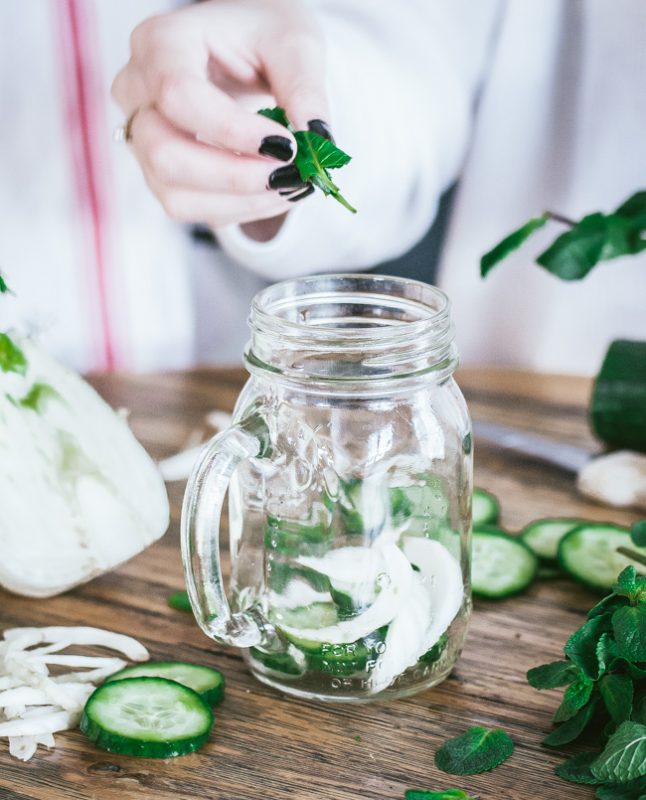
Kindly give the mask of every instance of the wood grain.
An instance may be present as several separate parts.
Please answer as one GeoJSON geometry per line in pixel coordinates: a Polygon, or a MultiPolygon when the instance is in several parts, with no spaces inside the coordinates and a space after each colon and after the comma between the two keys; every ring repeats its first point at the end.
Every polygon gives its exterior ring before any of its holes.
{"type": "MultiPolygon", "coordinates": [[[[178,517],[183,485],[170,484],[173,524],[163,540],[119,569],[65,595],[43,602],[16,597],[0,591],[1,626],[88,623],[140,637],[155,659],[179,659],[212,665],[225,673],[228,683],[226,702],[217,710],[215,729],[207,746],[197,754],[163,762],[115,756],[97,750],[78,732],[59,733],[55,751],[40,750],[27,765],[9,757],[5,741],[0,742],[0,800],[195,800],[306,799],[347,800],[400,800],[408,787],[467,789],[484,800],[532,800],[536,798],[592,798],[592,789],[563,783],[552,772],[565,751],[541,748],[556,702],[556,693],[531,690],[523,677],[529,667],[558,657],[566,635],[579,625],[595,597],[565,580],[537,584],[524,596],[499,603],[477,602],[465,651],[452,675],[439,687],[407,700],[360,706],[329,706],[288,699],[252,680],[237,651],[216,646],[197,629],[190,616],[167,608],[167,594],[182,586],[178,536],[178,517]],[[490,774],[461,778],[444,775],[434,767],[433,755],[439,744],[473,724],[505,727],[517,744],[513,758],[490,774]]],[[[156,458],[174,452],[204,426],[204,414],[212,408],[231,409],[244,378],[241,370],[205,370],[150,376],[95,377],[94,383],[111,404],[130,408],[133,429],[156,458]]],[[[583,402],[589,391],[588,380],[501,372],[463,370],[460,378],[474,417],[502,421],[578,443],[594,444],[588,432],[583,402]]],[[[543,515],[576,516],[630,523],[635,515],[592,505],[575,494],[571,475],[483,447],[476,446],[476,482],[502,498],[504,522],[511,530],[543,515]]]]}

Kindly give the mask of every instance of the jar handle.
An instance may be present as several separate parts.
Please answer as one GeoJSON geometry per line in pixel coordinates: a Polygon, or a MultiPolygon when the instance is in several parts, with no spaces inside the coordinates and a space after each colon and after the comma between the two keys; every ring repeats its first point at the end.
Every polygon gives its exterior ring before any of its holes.
{"type": "Polygon", "coordinates": [[[240,647],[267,646],[275,635],[273,628],[259,608],[255,607],[233,614],[229,606],[222,577],[219,542],[220,522],[223,503],[231,477],[239,465],[247,459],[267,454],[269,437],[266,423],[259,413],[255,412],[212,438],[203,449],[188,481],[184,498],[181,521],[181,545],[186,585],[193,612],[199,625],[208,636],[223,644],[240,647]]]}

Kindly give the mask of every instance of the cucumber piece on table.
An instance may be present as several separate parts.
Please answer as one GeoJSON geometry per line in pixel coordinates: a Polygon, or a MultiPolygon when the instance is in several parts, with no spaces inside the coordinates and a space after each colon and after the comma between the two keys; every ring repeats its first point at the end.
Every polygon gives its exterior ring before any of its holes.
{"type": "Polygon", "coordinates": [[[646,547],[637,547],[633,543],[628,529],[609,523],[599,523],[587,522],[572,530],[561,540],[558,550],[558,560],[562,568],[575,579],[594,590],[606,591],[611,589],[621,571],[627,566],[632,565],[640,570],[641,566],[627,557],[617,552],[617,548],[625,547],[646,556],[646,547]]]}
{"type": "Polygon", "coordinates": [[[591,414],[592,426],[598,437],[611,446],[617,448],[624,448],[646,452],[646,349],[646,341],[617,340],[612,342],[606,354],[600,371],[596,379],[591,400],[591,414]]]}
{"type": "Polygon", "coordinates": [[[170,758],[195,751],[207,741],[213,722],[212,710],[195,691],[174,681],[153,677],[140,677],[106,682],[94,691],[85,705],[80,724],[81,731],[100,748],[114,753],[151,758],[170,758]]]}
{"type": "Polygon", "coordinates": [[[484,525],[497,523],[500,516],[500,505],[498,499],[492,494],[480,488],[475,488],[473,492],[472,505],[472,523],[474,528],[484,525]]]}
{"type": "Polygon", "coordinates": [[[546,518],[534,521],[525,527],[520,535],[523,542],[541,559],[547,561],[555,561],[557,557],[559,541],[570,531],[582,524],[582,520],[559,518],[546,518]]]}
{"type": "Polygon", "coordinates": [[[513,537],[501,530],[491,527],[487,528],[477,528],[473,531],[472,546],[472,590],[475,595],[491,599],[501,599],[521,592],[531,584],[537,572],[538,561],[532,550],[518,538],[513,537]]]}
{"type": "Polygon", "coordinates": [[[109,676],[106,682],[118,681],[124,679],[144,677],[157,677],[175,681],[197,692],[205,702],[211,705],[219,704],[224,696],[225,680],[223,675],[219,671],[209,667],[182,662],[149,662],[127,667],[109,676]]]}

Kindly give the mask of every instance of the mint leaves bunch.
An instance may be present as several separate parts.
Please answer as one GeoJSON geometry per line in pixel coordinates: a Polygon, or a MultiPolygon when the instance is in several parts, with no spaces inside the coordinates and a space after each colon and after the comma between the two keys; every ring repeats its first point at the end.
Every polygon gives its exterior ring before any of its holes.
{"type": "Polygon", "coordinates": [[[351,212],[356,214],[356,209],[341,195],[339,188],[330,177],[329,170],[341,168],[351,161],[351,157],[327,139],[312,131],[296,131],[288,119],[285,111],[280,107],[261,109],[258,113],[278,123],[286,128],[293,134],[297,144],[297,152],[293,163],[299,171],[301,179],[306,183],[310,183],[327,195],[331,196],[351,212]]]}
{"type": "Polygon", "coordinates": [[[570,229],[562,234],[543,252],[536,257],[536,263],[563,280],[578,280],[583,278],[600,262],[626,255],[634,255],[646,250],[646,190],[635,193],[610,214],[595,212],[575,221],[549,210],[533,218],[507,236],[481,258],[481,274],[484,278],[496,265],[524,243],[533,233],[552,221],[566,225],[570,229]]]}
{"type": "Polygon", "coordinates": [[[555,771],[561,777],[572,782],[598,785],[597,797],[601,800],[637,800],[646,794],[646,578],[637,574],[634,567],[629,566],[620,574],[612,592],[591,609],[584,624],[569,638],[564,648],[565,659],[531,669],[527,674],[528,683],[539,690],[565,687],[562,701],[552,720],[558,725],[543,741],[548,747],[572,743],[585,733],[590,734],[596,745],[596,750],[577,755],[557,767],[555,771]]]}

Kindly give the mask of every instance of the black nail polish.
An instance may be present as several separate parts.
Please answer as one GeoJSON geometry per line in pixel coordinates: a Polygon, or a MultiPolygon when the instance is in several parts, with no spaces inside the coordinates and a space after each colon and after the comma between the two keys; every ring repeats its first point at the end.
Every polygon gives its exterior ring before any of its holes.
{"type": "Polygon", "coordinates": [[[314,187],[311,183],[306,190],[300,193],[295,196],[291,196],[287,198],[289,202],[297,202],[302,199],[310,195],[315,191],[314,187]]]}
{"type": "Polygon", "coordinates": [[[290,165],[278,168],[271,173],[268,182],[269,189],[277,190],[278,189],[288,189],[297,190],[305,187],[306,184],[302,181],[298,168],[291,163],[290,165]]]}
{"type": "Polygon", "coordinates": [[[281,161],[289,161],[294,154],[293,146],[291,140],[285,137],[277,135],[271,135],[263,138],[259,149],[259,153],[281,161]]]}
{"type": "Polygon", "coordinates": [[[317,134],[330,141],[334,144],[335,142],[328,125],[325,121],[318,119],[308,121],[308,130],[317,134]]]}

